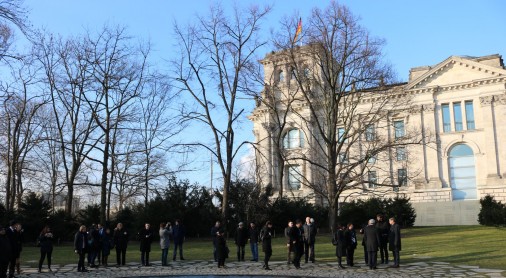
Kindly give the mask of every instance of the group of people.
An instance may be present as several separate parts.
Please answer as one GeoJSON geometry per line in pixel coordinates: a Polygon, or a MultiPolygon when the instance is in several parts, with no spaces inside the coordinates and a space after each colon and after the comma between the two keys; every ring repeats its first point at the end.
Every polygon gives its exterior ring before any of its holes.
{"type": "MultiPolygon", "coordinates": [[[[393,257],[393,263],[390,267],[399,268],[399,253],[401,249],[401,242],[400,227],[396,222],[395,218],[391,217],[387,223],[382,214],[378,214],[376,219],[370,219],[365,227],[359,231],[363,234],[362,244],[364,249],[364,257],[366,265],[371,269],[376,269],[378,263],[377,252],[380,251],[381,264],[389,264],[389,259],[388,250],[392,251],[393,257]]],[[[347,266],[354,267],[354,252],[357,246],[357,239],[354,225],[350,223],[346,227],[342,225],[338,225],[338,229],[334,235],[332,242],[336,247],[336,253],[339,268],[343,269],[345,268],[342,264],[342,258],[346,257],[347,266]]]]}
{"type": "MultiPolygon", "coordinates": [[[[108,266],[108,258],[112,249],[116,249],[116,262],[118,266],[125,265],[126,252],[130,236],[128,231],[124,228],[122,223],[118,223],[113,230],[100,224],[87,227],[82,224],[74,237],[74,249],[79,258],[77,272],[87,272],[84,261],[87,253],[88,267],[108,266]]],[[[399,268],[399,253],[401,249],[401,241],[400,228],[393,217],[387,222],[382,214],[378,214],[376,219],[370,219],[367,225],[360,230],[363,235],[362,243],[364,250],[365,263],[371,269],[376,269],[378,263],[377,252],[380,251],[381,264],[389,264],[389,250],[393,255],[393,263],[390,267],[399,268]]],[[[312,217],[306,217],[305,222],[301,220],[289,221],[284,233],[286,239],[287,255],[287,263],[299,269],[303,255],[306,263],[315,261],[315,243],[318,230],[312,217]]],[[[234,235],[237,261],[245,261],[246,246],[249,241],[252,257],[251,261],[259,261],[259,244],[264,254],[263,268],[270,271],[269,262],[272,252],[272,245],[271,241],[274,234],[272,221],[267,221],[260,230],[253,221],[246,227],[243,222],[239,223],[234,235]]],[[[10,277],[14,277],[14,271],[20,272],[19,261],[22,248],[23,230],[21,224],[12,219],[7,227],[0,227],[0,278],[7,277],[7,270],[10,277]]],[[[176,220],[173,226],[171,222],[160,223],[159,232],[160,247],[162,252],[161,262],[163,267],[168,265],[168,253],[171,241],[173,242],[173,258],[175,262],[178,252],[180,260],[184,260],[183,253],[183,244],[185,237],[185,229],[180,220],[176,220]]],[[[337,231],[333,233],[332,244],[336,246],[336,254],[339,268],[344,269],[342,263],[345,256],[347,266],[354,267],[354,253],[357,246],[357,237],[354,225],[350,223],[346,226],[338,224],[337,231]]],[[[213,241],[213,255],[220,268],[225,266],[225,261],[229,256],[230,251],[225,238],[225,232],[219,220],[211,229],[211,234],[213,241]]],[[[48,270],[51,271],[51,260],[54,236],[49,226],[45,226],[40,233],[37,240],[37,244],[40,248],[40,257],[37,271],[42,272],[43,262],[47,259],[48,270]]],[[[150,259],[151,245],[155,238],[155,233],[148,222],[136,235],[140,242],[141,262],[142,266],[150,266],[150,259]]]]}
{"type": "MultiPolygon", "coordinates": [[[[111,230],[100,225],[93,225],[88,229],[83,224],[74,236],[74,247],[75,253],[79,255],[78,266],[77,272],[87,272],[84,262],[86,253],[88,256],[88,267],[97,267],[96,261],[98,258],[98,263],[104,266],[108,266],[108,258],[111,249],[115,248],[116,252],[116,266],[124,266],[127,248],[130,237],[129,232],[124,228],[122,223],[118,223],[111,235],[111,230]]],[[[183,244],[185,236],[185,230],[180,220],[176,220],[174,226],[169,222],[160,224],[159,237],[160,235],[160,245],[162,252],[162,266],[168,266],[167,259],[171,239],[174,244],[173,260],[176,260],[177,251],[179,250],[180,259],[184,261],[183,252],[183,244]]],[[[155,233],[152,229],[150,223],[145,223],[143,228],[137,234],[137,238],[140,242],[141,262],[142,266],[151,266],[150,259],[151,246],[155,238],[155,233]]]]}
{"type": "Polygon", "coordinates": [[[0,278],[7,277],[7,271],[9,276],[10,277],[14,277],[14,272],[20,273],[20,255],[22,250],[23,234],[22,224],[14,220],[10,220],[9,227],[4,227],[0,225],[0,278]]]}

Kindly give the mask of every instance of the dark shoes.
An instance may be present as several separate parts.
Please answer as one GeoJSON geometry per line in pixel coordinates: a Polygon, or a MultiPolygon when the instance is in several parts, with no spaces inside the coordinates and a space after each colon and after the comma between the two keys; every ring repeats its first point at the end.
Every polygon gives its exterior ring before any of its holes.
{"type": "Polygon", "coordinates": [[[340,269],[345,269],[345,267],[341,264],[339,264],[338,267],[340,269]]]}

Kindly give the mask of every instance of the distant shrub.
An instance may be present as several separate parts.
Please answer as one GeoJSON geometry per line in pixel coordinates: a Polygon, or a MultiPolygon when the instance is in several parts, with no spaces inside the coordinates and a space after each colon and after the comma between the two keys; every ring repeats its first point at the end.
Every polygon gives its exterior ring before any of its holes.
{"type": "Polygon", "coordinates": [[[413,226],[416,218],[416,213],[410,202],[410,198],[401,197],[397,197],[393,199],[387,199],[373,198],[366,200],[358,200],[347,203],[341,204],[338,222],[344,224],[353,223],[356,228],[361,227],[366,224],[369,219],[376,219],[376,215],[380,213],[385,215],[385,220],[391,217],[395,217],[397,222],[404,228],[413,226]]]}
{"type": "Polygon", "coordinates": [[[506,205],[500,202],[496,201],[491,195],[487,195],[480,200],[481,208],[480,212],[478,216],[478,220],[481,225],[491,226],[506,225],[506,205]]]}

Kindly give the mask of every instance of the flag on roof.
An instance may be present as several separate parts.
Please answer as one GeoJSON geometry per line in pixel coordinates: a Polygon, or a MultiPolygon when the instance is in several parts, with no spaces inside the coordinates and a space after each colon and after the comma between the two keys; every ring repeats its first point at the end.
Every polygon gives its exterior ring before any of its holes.
{"type": "Polygon", "coordinates": [[[293,43],[295,43],[296,42],[298,37],[302,30],[302,22],[301,18],[300,18],[298,23],[296,31],[294,36],[293,43]]]}

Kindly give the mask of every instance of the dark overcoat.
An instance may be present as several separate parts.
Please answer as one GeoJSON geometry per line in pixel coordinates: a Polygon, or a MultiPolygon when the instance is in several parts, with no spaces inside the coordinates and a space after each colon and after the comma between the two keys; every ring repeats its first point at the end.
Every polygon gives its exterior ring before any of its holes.
{"type": "Polygon", "coordinates": [[[272,237],[272,229],[266,226],[264,226],[260,232],[262,240],[262,250],[267,253],[272,252],[272,245],[271,241],[272,237]]]}
{"type": "Polygon", "coordinates": [[[396,250],[401,251],[401,241],[400,226],[396,223],[390,227],[389,240],[389,250],[392,251],[396,250]]]}
{"type": "Polygon", "coordinates": [[[128,231],[124,228],[120,229],[116,229],[115,228],[113,237],[114,239],[114,246],[117,248],[115,249],[123,250],[127,249],[127,247],[129,239],[129,235],[128,231]]]}
{"type": "Polygon", "coordinates": [[[235,236],[235,244],[241,246],[245,246],[247,242],[248,238],[248,231],[247,229],[243,227],[244,228],[237,228],[235,236]]]}
{"type": "Polygon", "coordinates": [[[380,242],[380,237],[377,228],[374,226],[370,225],[364,228],[364,240],[366,248],[368,252],[374,251],[378,251],[378,249],[380,242]]]}
{"type": "Polygon", "coordinates": [[[336,248],[336,255],[337,257],[341,257],[346,256],[346,250],[347,246],[346,241],[344,234],[344,230],[340,229],[336,231],[335,238],[337,243],[336,248]]]}
{"type": "Polygon", "coordinates": [[[154,234],[152,230],[150,229],[142,229],[139,233],[140,247],[140,251],[143,252],[150,252],[151,250],[151,246],[154,236],[154,234]]]}

